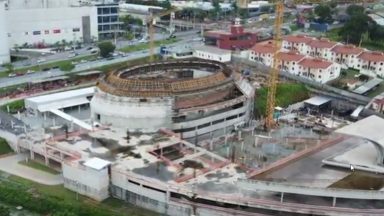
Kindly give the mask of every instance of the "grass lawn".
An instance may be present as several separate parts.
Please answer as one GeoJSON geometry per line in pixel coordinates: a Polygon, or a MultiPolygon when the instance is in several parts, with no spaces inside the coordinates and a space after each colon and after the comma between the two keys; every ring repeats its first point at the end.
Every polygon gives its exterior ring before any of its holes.
{"type": "Polygon", "coordinates": [[[31,168],[46,172],[52,174],[56,175],[60,173],[60,172],[57,171],[49,167],[38,162],[33,160],[29,160],[28,162],[24,161],[20,161],[19,164],[21,164],[25,166],[27,166],[31,168]]]}
{"type": "Polygon", "coordinates": [[[51,186],[39,184],[23,178],[16,176],[11,176],[7,178],[14,184],[20,185],[20,190],[27,188],[35,194],[40,194],[48,197],[55,198],[71,205],[80,205],[86,208],[91,208],[108,215],[113,216],[127,216],[125,215],[134,216],[156,216],[160,214],[158,214],[148,210],[143,209],[114,198],[109,198],[101,203],[90,199],[82,195],[78,195],[78,200],[76,200],[77,194],[65,188],[61,185],[51,186]]]}
{"type": "Polygon", "coordinates": [[[20,110],[24,109],[25,105],[23,98],[22,100],[18,100],[5,104],[1,106],[0,105],[0,110],[4,111],[5,112],[9,111],[7,109],[7,105],[9,108],[10,113],[15,113],[20,110]]]}
{"type": "MultiPolygon", "coordinates": [[[[149,49],[149,42],[147,43],[142,43],[140,44],[127,46],[120,49],[119,50],[119,51],[126,52],[130,52],[139,51],[147,49],[149,49]]],[[[158,46],[171,44],[179,41],[181,39],[174,38],[170,38],[172,39],[159,40],[154,42],[155,47],[159,47],[158,46]]]]}
{"type": "MultiPolygon", "coordinates": [[[[304,84],[296,83],[282,83],[284,84],[280,84],[277,86],[276,99],[276,105],[274,106],[286,107],[289,105],[306,99],[309,98],[309,94],[308,90],[305,86],[304,84]]],[[[267,98],[268,90],[266,87],[256,90],[256,94],[255,107],[257,113],[265,116],[267,98]]]]}
{"type": "Polygon", "coordinates": [[[9,146],[6,140],[0,137],[0,155],[9,154],[7,153],[12,153],[13,151],[9,146]]]}

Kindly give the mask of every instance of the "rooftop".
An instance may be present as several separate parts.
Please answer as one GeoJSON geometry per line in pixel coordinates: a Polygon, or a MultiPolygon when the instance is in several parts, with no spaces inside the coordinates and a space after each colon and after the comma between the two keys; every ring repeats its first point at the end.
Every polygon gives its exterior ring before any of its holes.
{"type": "Polygon", "coordinates": [[[353,91],[355,93],[359,94],[363,94],[367,92],[375,87],[380,84],[383,80],[378,78],[373,78],[375,79],[372,79],[366,83],[362,85],[353,91]]]}
{"type": "Polygon", "coordinates": [[[111,164],[111,162],[95,157],[91,159],[90,159],[84,163],[84,167],[85,166],[98,170],[100,170],[106,167],[111,164]]]}
{"type": "Polygon", "coordinates": [[[307,44],[310,46],[316,48],[331,48],[338,44],[335,42],[333,42],[327,39],[323,38],[324,39],[314,40],[311,41],[307,44]]]}
{"type": "Polygon", "coordinates": [[[333,52],[341,54],[355,54],[355,55],[359,54],[364,51],[364,49],[356,47],[357,46],[351,45],[336,45],[332,50],[333,52]]]}
{"type": "Polygon", "coordinates": [[[212,46],[208,46],[202,45],[204,46],[200,46],[194,47],[194,50],[199,51],[207,52],[212,53],[218,55],[232,54],[230,50],[226,50],[222,49],[212,46]]]}
{"type": "Polygon", "coordinates": [[[375,51],[365,51],[359,55],[358,58],[359,58],[366,61],[379,62],[384,62],[384,53],[375,51]]]}
{"type": "Polygon", "coordinates": [[[322,105],[330,101],[331,101],[331,99],[326,97],[319,96],[315,96],[315,97],[310,98],[304,101],[306,103],[311,105],[318,106],[322,105]]]}
{"type": "Polygon", "coordinates": [[[75,90],[65,91],[63,92],[46,95],[29,98],[26,100],[36,103],[45,103],[62,100],[76,97],[77,96],[82,95],[93,94],[95,90],[95,88],[94,87],[90,87],[88,88],[84,88],[75,90]]]}
{"type": "Polygon", "coordinates": [[[307,68],[311,68],[326,69],[330,67],[333,63],[319,58],[306,58],[299,62],[300,65],[307,68]]]}
{"type": "Polygon", "coordinates": [[[293,61],[297,62],[303,59],[305,56],[293,51],[289,51],[291,52],[279,52],[278,54],[280,58],[280,60],[285,61],[293,61]]]}
{"type": "Polygon", "coordinates": [[[266,42],[258,43],[254,45],[251,49],[253,51],[257,53],[274,53],[277,49],[278,48],[274,48],[274,46],[272,42],[273,41],[268,41],[266,42]]]}
{"type": "Polygon", "coordinates": [[[290,35],[283,37],[283,40],[286,41],[293,43],[308,43],[312,41],[313,39],[314,38],[304,35],[290,35]]]}

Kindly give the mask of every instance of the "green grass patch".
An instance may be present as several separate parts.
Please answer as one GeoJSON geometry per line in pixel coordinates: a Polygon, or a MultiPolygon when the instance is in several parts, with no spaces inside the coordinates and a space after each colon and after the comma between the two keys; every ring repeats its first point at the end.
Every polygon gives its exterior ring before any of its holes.
{"type": "Polygon", "coordinates": [[[337,28],[330,30],[326,32],[325,36],[329,39],[333,41],[342,41],[342,37],[339,34],[340,28],[337,28]]]}
{"type": "Polygon", "coordinates": [[[45,165],[33,160],[28,160],[28,162],[24,161],[19,161],[18,163],[25,166],[38,170],[42,171],[55,175],[61,173],[45,165]]]}
{"type": "MultiPolygon", "coordinates": [[[[126,52],[131,52],[144,50],[149,49],[149,42],[145,43],[141,43],[141,44],[127,46],[119,49],[119,51],[126,52]]],[[[178,42],[181,39],[174,38],[170,38],[172,39],[159,40],[154,42],[154,46],[157,47],[162,45],[166,45],[178,42]]]]}
{"type": "Polygon", "coordinates": [[[382,82],[380,85],[373,90],[369,92],[368,92],[367,96],[372,98],[384,92],[384,85],[382,82]]]}
{"type": "Polygon", "coordinates": [[[292,32],[296,31],[300,29],[298,25],[296,24],[292,24],[289,26],[292,32]]]}
{"type": "Polygon", "coordinates": [[[121,216],[125,215],[136,216],[154,216],[159,214],[134,206],[113,198],[110,198],[100,203],[92,200],[84,196],[75,193],[65,188],[61,185],[53,186],[43,185],[15,176],[11,176],[5,181],[0,181],[0,196],[3,202],[9,205],[16,206],[21,205],[27,210],[45,215],[50,215],[53,213],[68,211],[74,215],[110,216],[121,216]]]}
{"type": "Polygon", "coordinates": [[[1,110],[5,112],[8,112],[8,108],[6,107],[9,107],[9,112],[12,113],[17,113],[17,111],[20,111],[24,109],[25,105],[23,98],[22,100],[18,100],[5,104],[1,106],[0,107],[1,110]]]}
{"type": "Polygon", "coordinates": [[[12,153],[13,151],[8,144],[8,142],[4,139],[0,137],[0,155],[9,154],[7,153],[12,153]]]}
{"type": "MultiPolygon", "coordinates": [[[[289,105],[306,99],[309,98],[309,92],[307,88],[306,88],[304,84],[296,83],[282,83],[284,84],[279,84],[277,87],[276,98],[276,106],[285,107],[289,105]]],[[[266,86],[262,88],[257,90],[256,91],[255,110],[257,115],[265,115],[268,90],[266,86]]]]}

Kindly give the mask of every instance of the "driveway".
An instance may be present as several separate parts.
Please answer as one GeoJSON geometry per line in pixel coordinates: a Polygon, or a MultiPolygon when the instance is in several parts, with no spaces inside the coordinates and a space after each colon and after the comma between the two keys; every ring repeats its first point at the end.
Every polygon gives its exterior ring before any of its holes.
{"type": "Polygon", "coordinates": [[[38,170],[22,165],[18,164],[19,161],[25,160],[26,156],[21,154],[16,154],[18,155],[13,155],[1,158],[0,159],[0,170],[8,173],[14,175],[42,184],[47,185],[56,185],[63,184],[63,178],[61,174],[57,175],[55,175],[38,170]]]}

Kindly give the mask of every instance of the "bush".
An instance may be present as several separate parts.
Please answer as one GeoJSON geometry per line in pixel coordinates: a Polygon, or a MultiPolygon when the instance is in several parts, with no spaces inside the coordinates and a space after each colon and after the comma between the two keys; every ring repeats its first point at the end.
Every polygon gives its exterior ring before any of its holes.
{"type": "Polygon", "coordinates": [[[64,62],[63,64],[59,65],[59,69],[62,71],[70,71],[74,69],[76,67],[70,62],[64,62]]]}
{"type": "Polygon", "coordinates": [[[7,109],[7,105],[9,108],[9,112],[12,113],[18,113],[16,112],[24,110],[25,106],[24,100],[16,100],[18,101],[11,102],[7,104],[2,105],[0,108],[2,111],[6,112],[8,111],[7,109]]]}
{"type": "Polygon", "coordinates": [[[4,206],[0,206],[0,216],[9,216],[10,215],[10,211],[9,208],[8,208],[4,206]]]}
{"type": "Polygon", "coordinates": [[[113,43],[109,41],[103,41],[105,42],[100,42],[98,45],[98,46],[100,50],[100,55],[105,58],[109,56],[110,54],[114,52],[115,48],[116,48],[115,45],[111,44],[113,43]]]}

